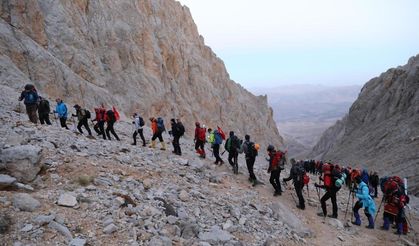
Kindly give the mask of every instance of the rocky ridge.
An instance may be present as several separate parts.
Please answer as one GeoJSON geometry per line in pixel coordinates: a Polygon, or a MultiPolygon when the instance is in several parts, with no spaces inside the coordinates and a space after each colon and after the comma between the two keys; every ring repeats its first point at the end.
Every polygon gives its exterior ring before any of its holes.
{"type": "MultiPolygon", "coordinates": [[[[241,135],[248,133],[256,137],[257,142],[282,144],[282,139],[278,132],[265,96],[255,96],[230,79],[223,62],[205,45],[203,37],[199,35],[188,8],[173,0],[117,1],[110,0],[96,1],[83,0],[67,1],[38,0],[34,1],[6,0],[0,3],[0,83],[20,91],[25,83],[34,83],[40,92],[51,99],[58,97],[71,104],[77,103],[91,109],[103,102],[108,107],[114,105],[123,113],[130,115],[134,112],[140,112],[146,119],[150,116],[162,116],[166,118],[180,118],[185,122],[201,121],[210,126],[221,125],[228,129],[233,129],[241,135]]],[[[191,133],[193,129],[186,129],[191,133]]]]}
{"type": "Polygon", "coordinates": [[[398,175],[408,178],[409,191],[416,195],[419,194],[419,106],[419,55],[411,58],[406,65],[390,69],[378,77],[371,79],[363,88],[358,98],[351,107],[347,116],[326,131],[318,143],[311,152],[310,157],[320,159],[333,160],[345,164],[379,171],[383,175],[398,175]]]}

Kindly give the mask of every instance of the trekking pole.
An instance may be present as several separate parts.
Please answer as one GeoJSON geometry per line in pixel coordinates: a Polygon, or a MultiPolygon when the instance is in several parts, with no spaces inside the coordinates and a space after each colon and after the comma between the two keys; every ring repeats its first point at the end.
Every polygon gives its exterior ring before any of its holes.
{"type": "Polygon", "coordinates": [[[380,203],[379,207],[375,216],[374,220],[375,222],[380,211],[382,204],[384,200],[385,196],[384,195],[380,203]]]}
{"type": "Polygon", "coordinates": [[[350,200],[350,197],[352,192],[353,191],[349,190],[348,198],[345,212],[344,221],[346,221],[347,214],[350,200]]]}
{"type": "Polygon", "coordinates": [[[310,198],[309,192],[309,188],[308,184],[306,185],[307,189],[308,197],[310,198]]]}

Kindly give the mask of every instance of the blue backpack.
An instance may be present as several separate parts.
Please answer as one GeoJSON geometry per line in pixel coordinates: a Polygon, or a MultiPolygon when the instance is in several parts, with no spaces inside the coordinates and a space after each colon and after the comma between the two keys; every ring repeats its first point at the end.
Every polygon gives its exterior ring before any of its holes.
{"type": "Polygon", "coordinates": [[[32,90],[27,92],[26,91],[24,98],[24,103],[27,104],[36,104],[38,101],[39,96],[38,95],[36,91],[32,90]]]}
{"type": "Polygon", "coordinates": [[[220,144],[218,145],[222,144],[222,140],[223,141],[221,136],[219,132],[217,131],[215,131],[214,134],[215,139],[214,143],[216,144],[220,144]]]}
{"type": "Polygon", "coordinates": [[[157,122],[157,126],[159,131],[164,132],[165,130],[164,122],[162,118],[160,117],[158,117],[157,122]]]}

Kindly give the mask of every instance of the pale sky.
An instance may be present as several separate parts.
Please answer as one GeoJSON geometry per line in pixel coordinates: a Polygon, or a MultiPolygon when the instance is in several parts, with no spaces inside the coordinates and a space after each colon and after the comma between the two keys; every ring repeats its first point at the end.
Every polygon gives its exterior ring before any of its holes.
{"type": "Polygon", "coordinates": [[[231,78],[246,87],[272,87],[285,84],[325,84],[329,85],[352,84],[363,84],[372,78],[392,67],[405,64],[410,57],[419,53],[419,0],[257,0],[177,0],[188,7],[206,44],[224,61],[231,78]]]}

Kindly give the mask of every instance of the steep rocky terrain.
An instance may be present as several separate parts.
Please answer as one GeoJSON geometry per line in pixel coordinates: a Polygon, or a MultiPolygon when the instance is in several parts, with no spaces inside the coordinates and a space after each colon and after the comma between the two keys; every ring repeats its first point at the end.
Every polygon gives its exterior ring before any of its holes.
{"type": "Polygon", "coordinates": [[[199,35],[188,8],[173,0],[144,0],[136,1],[128,0],[114,1],[110,0],[98,1],[81,0],[71,1],[39,0],[4,0],[0,5],[0,83],[19,90],[27,82],[33,82],[42,94],[51,98],[60,97],[71,104],[76,103],[91,108],[103,102],[108,106],[114,105],[128,115],[139,111],[144,117],[158,116],[182,118],[184,122],[201,121],[210,126],[221,125],[226,129],[237,131],[241,135],[248,133],[256,137],[259,142],[271,142],[278,145],[283,144],[272,118],[272,111],[267,105],[267,98],[254,96],[239,85],[231,81],[223,63],[204,43],[203,37],[199,35]]]}
{"type": "Polygon", "coordinates": [[[347,165],[357,166],[379,171],[384,175],[398,175],[409,178],[409,190],[415,194],[419,194],[419,62],[419,55],[411,58],[406,65],[390,69],[378,77],[372,79],[364,86],[358,98],[351,107],[347,116],[326,131],[311,153],[311,157],[334,160],[347,165]]]}
{"type": "MultiPolygon", "coordinates": [[[[254,187],[248,182],[245,162],[241,154],[239,161],[239,175],[234,175],[228,164],[217,166],[213,165],[214,158],[209,155],[206,160],[199,159],[193,150],[191,139],[181,139],[182,157],[172,155],[170,150],[164,151],[130,145],[131,126],[129,122],[120,122],[115,126],[122,142],[89,138],[55,126],[36,126],[28,122],[26,115],[19,113],[15,102],[1,97],[0,103],[0,235],[3,245],[157,245],[226,245],[230,246],[253,245],[364,245],[366,241],[370,245],[416,245],[418,236],[414,230],[406,236],[399,237],[390,232],[350,226],[344,219],[348,192],[346,188],[340,190],[338,198],[340,220],[318,217],[319,204],[313,184],[309,184],[310,192],[304,190],[307,206],[306,210],[302,211],[296,208],[294,190],[290,184],[284,188],[284,194],[279,197],[272,197],[273,190],[269,182],[269,176],[266,172],[267,164],[261,151],[255,166],[256,177],[267,184],[254,187]]],[[[419,202],[413,197],[408,217],[415,228],[419,225],[418,214],[419,202]]],[[[12,89],[0,85],[0,89],[12,98],[18,96],[12,89]]],[[[146,139],[150,139],[150,128],[145,128],[146,139]]],[[[377,227],[381,224],[381,215],[378,215],[377,227]]]]}

